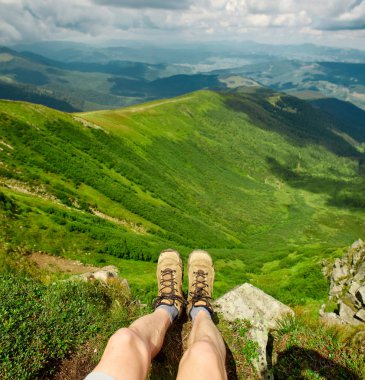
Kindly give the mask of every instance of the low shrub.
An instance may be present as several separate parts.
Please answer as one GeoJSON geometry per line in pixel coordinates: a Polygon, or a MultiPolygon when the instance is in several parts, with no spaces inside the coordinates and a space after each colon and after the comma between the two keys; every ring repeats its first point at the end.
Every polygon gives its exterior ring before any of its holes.
{"type": "Polygon", "coordinates": [[[107,286],[97,283],[92,284],[79,282],[61,281],[49,285],[45,285],[27,277],[8,273],[0,275],[0,292],[2,296],[0,307],[0,379],[26,379],[37,378],[44,372],[48,373],[53,369],[57,368],[57,363],[71,353],[79,346],[99,333],[107,338],[116,328],[124,326],[130,322],[131,314],[137,310],[134,306],[129,307],[130,300],[128,294],[120,288],[121,284],[117,283],[107,286]]]}

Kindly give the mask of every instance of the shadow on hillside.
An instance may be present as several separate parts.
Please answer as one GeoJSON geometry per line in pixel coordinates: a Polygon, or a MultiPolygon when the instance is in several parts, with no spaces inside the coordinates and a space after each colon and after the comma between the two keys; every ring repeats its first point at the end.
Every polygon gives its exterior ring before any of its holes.
{"type": "MultiPolygon", "coordinates": [[[[174,323],[168,331],[165,337],[165,340],[162,348],[160,352],[152,362],[149,379],[152,380],[175,380],[177,376],[180,361],[184,352],[187,348],[187,343],[191,328],[191,322],[184,316],[174,323]]],[[[235,360],[231,351],[226,342],[225,341],[226,353],[226,367],[228,378],[230,380],[238,380],[235,360]]],[[[219,322],[216,313],[213,318],[216,325],[219,322]]]]}
{"type": "Polygon", "coordinates": [[[280,178],[293,188],[297,188],[309,191],[313,193],[320,193],[329,195],[330,197],[328,204],[332,206],[350,208],[365,208],[365,198],[364,194],[365,186],[365,182],[361,183],[348,182],[343,180],[337,180],[332,178],[316,177],[307,174],[295,172],[295,171],[280,163],[274,157],[267,157],[267,161],[273,174],[280,178]]]}
{"type": "Polygon", "coordinates": [[[275,366],[273,367],[275,379],[294,379],[298,380],[312,378],[317,378],[318,374],[322,379],[335,380],[361,380],[360,377],[347,368],[342,366],[335,362],[322,356],[317,351],[305,349],[295,346],[287,350],[279,353],[275,366]]]}
{"type": "Polygon", "coordinates": [[[276,132],[290,140],[291,145],[302,146],[310,144],[321,145],[337,155],[347,157],[360,157],[361,155],[352,145],[332,130],[339,129],[335,122],[325,113],[313,107],[308,103],[297,98],[288,95],[280,94],[280,99],[278,93],[265,89],[257,89],[252,93],[227,93],[223,94],[225,106],[237,112],[241,112],[246,114],[254,125],[262,129],[276,132]],[[270,98],[278,98],[274,104],[270,98]]]}

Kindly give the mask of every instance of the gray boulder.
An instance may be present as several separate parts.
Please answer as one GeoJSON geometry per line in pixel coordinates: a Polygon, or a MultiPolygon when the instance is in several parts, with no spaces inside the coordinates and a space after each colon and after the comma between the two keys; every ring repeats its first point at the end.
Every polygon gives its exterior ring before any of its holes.
{"type": "Polygon", "coordinates": [[[258,373],[262,379],[272,379],[272,375],[268,369],[268,363],[266,350],[269,337],[269,331],[276,328],[277,319],[287,314],[294,314],[293,310],[276,299],[250,284],[246,283],[233,289],[218,299],[215,303],[215,309],[222,314],[225,319],[232,321],[239,319],[250,321],[252,326],[248,333],[249,337],[258,344],[258,357],[253,363],[258,373]]]}
{"type": "Polygon", "coordinates": [[[354,318],[356,311],[345,303],[341,301],[340,300],[339,307],[339,315],[342,321],[348,324],[354,325],[354,326],[362,324],[360,323],[362,322],[354,318]]]}
{"type": "Polygon", "coordinates": [[[244,319],[248,320],[253,324],[260,320],[270,329],[276,329],[276,320],[286,314],[294,314],[292,309],[282,303],[266,293],[250,284],[246,283],[233,289],[220,298],[215,303],[216,307],[223,315],[226,319],[232,321],[236,319],[244,319]]]}

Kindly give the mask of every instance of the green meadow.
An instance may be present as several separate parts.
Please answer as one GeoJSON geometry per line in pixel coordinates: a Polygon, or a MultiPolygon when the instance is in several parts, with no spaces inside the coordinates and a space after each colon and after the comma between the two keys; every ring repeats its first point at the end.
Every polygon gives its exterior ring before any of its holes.
{"type": "Polygon", "coordinates": [[[68,114],[29,103],[0,101],[0,174],[1,250],[8,256],[19,252],[24,255],[36,251],[67,257],[100,266],[112,264],[119,268],[121,276],[127,278],[135,294],[144,301],[150,301],[155,293],[155,264],[160,250],[170,247],[178,249],[185,259],[193,248],[206,248],[214,257],[216,269],[215,295],[219,296],[233,287],[247,281],[289,304],[316,306],[326,298],[327,284],[321,273],[321,259],[339,256],[355,240],[363,236],[365,221],[365,181],[362,170],[363,155],[360,143],[349,134],[338,133],[339,126],[325,114],[299,99],[260,88],[223,93],[200,91],[172,99],[167,99],[117,110],[68,114]]]}

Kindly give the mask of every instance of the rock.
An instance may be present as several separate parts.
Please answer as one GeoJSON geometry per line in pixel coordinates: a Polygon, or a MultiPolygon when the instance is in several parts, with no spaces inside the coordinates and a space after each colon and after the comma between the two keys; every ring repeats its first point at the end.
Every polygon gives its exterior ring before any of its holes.
{"type": "Polygon", "coordinates": [[[273,380],[273,376],[269,373],[268,369],[267,356],[266,349],[269,337],[268,334],[268,330],[263,323],[258,323],[252,327],[248,333],[248,337],[253,341],[257,342],[258,346],[258,356],[256,360],[253,360],[253,365],[258,373],[262,379],[269,380],[273,380]]]}
{"type": "Polygon", "coordinates": [[[352,306],[353,310],[356,310],[358,301],[355,296],[347,292],[343,298],[342,299],[347,305],[352,306]]]}
{"type": "Polygon", "coordinates": [[[356,293],[361,286],[360,284],[355,281],[353,281],[348,291],[348,293],[354,296],[355,296],[356,293]]]}
{"type": "MultiPolygon", "coordinates": [[[[345,323],[357,325],[364,320],[361,319],[365,312],[365,243],[360,239],[353,243],[342,259],[336,258],[332,267],[332,272],[327,271],[330,266],[328,260],[322,260],[323,267],[322,271],[330,281],[329,300],[337,299],[339,307],[339,318],[345,323]],[[360,317],[356,318],[358,314],[360,317]]],[[[320,311],[322,318],[329,320],[337,319],[330,313],[324,313],[324,309],[320,311]]]]}
{"type": "Polygon", "coordinates": [[[282,303],[259,289],[247,283],[244,284],[233,289],[217,300],[215,304],[226,319],[232,321],[236,319],[248,319],[253,325],[258,320],[263,320],[263,323],[266,324],[269,329],[275,329],[277,319],[286,314],[294,314],[292,309],[282,303]]]}
{"type": "Polygon", "coordinates": [[[321,309],[320,307],[319,313],[320,317],[323,317],[325,313],[325,310],[326,304],[322,304],[321,309]]]}
{"type": "Polygon", "coordinates": [[[354,275],[354,280],[361,283],[365,281],[365,257],[363,258],[364,262],[362,262],[357,270],[357,272],[355,276],[354,275]]]}
{"type": "Polygon", "coordinates": [[[332,273],[332,266],[329,260],[323,259],[322,262],[322,273],[325,277],[330,278],[330,276],[332,273]]]}
{"type": "Polygon", "coordinates": [[[119,278],[118,274],[118,270],[116,267],[112,266],[106,266],[108,267],[104,267],[97,271],[90,273],[83,274],[88,277],[88,280],[92,280],[94,279],[99,280],[103,282],[109,282],[107,281],[113,278],[119,278]]]}
{"type": "Polygon", "coordinates": [[[115,279],[122,282],[129,291],[129,285],[126,279],[121,279],[118,274],[118,270],[117,267],[113,266],[106,266],[96,271],[95,271],[83,273],[79,275],[75,275],[70,277],[70,280],[74,281],[75,280],[79,280],[88,282],[89,281],[93,281],[98,280],[104,283],[108,283],[111,280],[115,279]]]}
{"type": "Polygon", "coordinates": [[[332,287],[331,288],[329,294],[330,297],[333,298],[338,298],[338,296],[342,293],[343,289],[343,286],[341,285],[336,285],[332,287]]]}
{"type": "Polygon", "coordinates": [[[363,251],[364,249],[364,242],[360,239],[359,239],[353,243],[350,248],[353,251],[363,251]]]}
{"type": "Polygon", "coordinates": [[[261,379],[274,379],[268,370],[267,352],[266,352],[269,335],[269,330],[275,329],[277,319],[286,314],[294,314],[293,310],[279,301],[257,288],[247,283],[233,289],[218,299],[215,303],[216,310],[222,314],[225,319],[232,321],[239,319],[249,320],[252,326],[248,333],[250,338],[258,344],[258,358],[253,363],[261,379]]]}
{"type": "Polygon", "coordinates": [[[347,265],[343,266],[341,266],[341,260],[337,259],[336,260],[332,274],[332,277],[335,283],[336,282],[345,279],[349,274],[349,269],[347,265]]]}
{"type": "Polygon", "coordinates": [[[355,325],[360,325],[361,323],[360,321],[354,318],[356,311],[355,311],[346,304],[344,302],[340,301],[339,304],[339,316],[341,319],[343,321],[348,324],[355,325]]]}
{"type": "Polygon", "coordinates": [[[362,309],[358,311],[355,315],[355,317],[363,322],[365,322],[365,309],[362,309]]]}
{"type": "Polygon", "coordinates": [[[325,310],[326,304],[323,304],[320,309],[319,314],[323,322],[324,322],[328,324],[341,324],[343,323],[340,318],[336,313],[330,312],[325,312],[325,310]]]}
{"type": "Polygon", "coordinates": [[[357,248],[355,248],[352,246],[351,248],[355,250],[353,254],[352,260],[352,264],[355,266],[357,266],[359,262],[360,263],[362,258],[364,254],[364,249],[360,246],[358,246],[364,243],[360,240],[361,243],[357,243],[360,244],[355,247],[357,248]]]}
{"type": "Polygon", "coordinates": [[[361,304],[365,306],[365,286],[361,286],[357,291],[355,295],[357,299],[361,302],[361,304]]]}
{"type": "Polygon", "coordinates": [[[330,313],[323,313],[321,316],[322,321],[325,323],[333,325],[343,324],[344,323],[340,317],[340,316],[333,312],[328,312],[330,313]]]}

